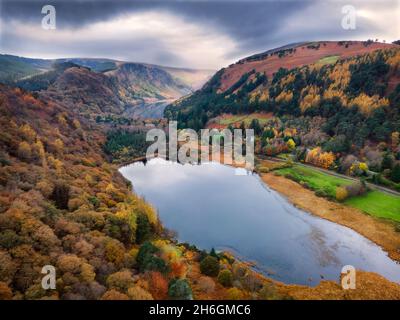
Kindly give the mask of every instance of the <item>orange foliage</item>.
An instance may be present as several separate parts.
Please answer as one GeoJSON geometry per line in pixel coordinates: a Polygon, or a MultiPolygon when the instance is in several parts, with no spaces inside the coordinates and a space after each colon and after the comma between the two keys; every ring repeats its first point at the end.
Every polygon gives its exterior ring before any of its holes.
{"type": "Polygon", "coordinates": [[[331,167],[335,160],[335,155],[331,152],[322,152],[321,148],[320,147],[316,147],[308,152],[306,157],[305,162],[315,164],[313,165],[327,169],[331,167]]]}
{"type": "Polygon", "coordinates": [[[155,300],[164,299],[167,297],[168,289],[168,283],[167,281],[160,272],[155,272],[153,271],[148,273],[148,279],[149,283],[150,291],[155,300]]]}

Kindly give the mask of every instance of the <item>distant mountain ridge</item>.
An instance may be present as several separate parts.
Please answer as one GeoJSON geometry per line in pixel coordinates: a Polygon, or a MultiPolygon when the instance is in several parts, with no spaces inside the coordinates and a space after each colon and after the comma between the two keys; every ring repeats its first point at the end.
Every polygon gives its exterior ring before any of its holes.
{"type": "Polygon", "coordinates": [[[215,71],[209,70],[201,70],[167,67],[143,63],[126,62],[109,59],[75,58],[56,59],[52,60],[27,58],[8,55],[0,55],[0,66],[4,66],[0,72],[0,82],[29,91],[37,92],[44,96],[50,96],[71,107],[79,108],[82,113],[113,113],[120,114],[128,110],[130,115],[161,116],[165,105],[185,95],[189,94],[204,84],[215,71]],[[145,110],[148,104],[152,105],[150,113],[145,110]]]}
{"type": "MultiPolygon", "coordinates": [[[[189,96],[177,100],[166,108],[164,114],[169,119],[178,120],[178,128],[192,128],[196,130],[208,127],[226,114],[241,115],[262,113],[297,123],[294,129],[306,136],[316,134],[324,138],[323,143],[310,144],[310,147],[321,146],[328,151],[353,152],[358,155],[365,146],[382,143],[390,144],[400,127],[400,45],[381,43],[370,41],[344,41],[330,42],[324,41],[301,44],[242,59],[236,63],[220,70],[199,90],[189,96]]],[[[302,143],[300,138],[295,144],[302,143]]]]}

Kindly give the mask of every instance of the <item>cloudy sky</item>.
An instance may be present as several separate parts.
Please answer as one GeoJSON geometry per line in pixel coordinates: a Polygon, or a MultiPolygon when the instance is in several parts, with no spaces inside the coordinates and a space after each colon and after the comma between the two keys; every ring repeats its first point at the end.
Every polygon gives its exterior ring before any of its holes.
{"type": "Polygon", "coordinates": [[[287,0],[283,1],[273,0],[195,0],[131,1],[127,0],[73,1],[0,0],[0,52],[24,56],[46,58],[77,57],[99,57],[183,67],[218,69],[249,55],[294,42],[318,40],[364,40],[371,38],[389,41],[400,39],[400,0],[287,0]],[[42,28],[42,7],[47,4],[52,4],[56,9],[56,30],[46,30],[42,28]],[[342,7],[351,4],[356,10],[356,30],[346,30],[342,28],[342,7]]]}

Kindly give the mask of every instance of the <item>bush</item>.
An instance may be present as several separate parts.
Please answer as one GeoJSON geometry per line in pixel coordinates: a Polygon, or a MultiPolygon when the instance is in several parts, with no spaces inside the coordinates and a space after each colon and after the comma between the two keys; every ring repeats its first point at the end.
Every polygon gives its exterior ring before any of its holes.
{"type": "Polygon", "coordinates": [[[206,275],[214,277],[218,275],[220,267],[219,264],[218,260],[214,257],[210,256],[207,256],[201,261],[200,266],[201,273],[202,273],[206,275]]]}
{"type": "Polygon", "coordinates": [[[18,235],[12,230],[6,230],[0,233],[0,246],[4,248],[9,249],[15,247],[21,243],[22,243],[22,238],[18,235]]]}
{"type": "Polygon", "coordinates": [[[92,204],[95,209],[99,207],[101,203],[100,204],[100,200],[96,197],[94,196],[92,196],[88,198],[88,201],[92,204]]]}
{"type": "Polygon", "coordinates": [[[140,248],[137,254],[136,260],[139,266],[143,265],[145,259],[147,255],[151,255],[158,252],[159,250],[158,248],[154,246],[151,242],[145,242],[140,248]]]}
{"type": "Polygon", "coordinates": [[[168,294],[170,298],[180,300],[188,300],[192,299],[192,291],[188,282],[186,279],[174,279],[170,281],[168,290],[168,294]]]}
{"type": "Polygon", "coordinates": [[[169,269],[165,261],[159,257],[154,255],[148,255],[145,259],[142,266],[142,271],[157,271],[161,273],[165,273],[169,271],[169,269]]]}
{"type": "Polygon", "coordinates": [[[349,196],[353,197],[354,196],[358,196],[363,194],[366,192],[366,188],[363,182],[359,181],[357,181],[345,187],[349,196]]]}
{"type": "Polygon", "coordinates": [[[164,273],[168,271],[168,267],[163,259],[162,259],[155,255],[159,252],[159,249],[149,242],[145,242],[140,248],[136,258],[137,263],[141,272],[148,271],[158,271],[164,273]]]}
{"type": "Polygon", "coordinates": [[[319,197],[323,197],[325,198],[329,197],[329,195],[326,191],[322,190],[317,190],[316,192],[315,190],[315,195],[319,197]]]}
{"type": "Polygon", "coordinates": [[[201,276],[198,281],[198,285],[200,289],[201,290],[206,293],[210,293],[214,292],[215,288],[215,283],[213,279],[209,277],[205,276],[201,276]]]}
{"type": "Polygon", "coordinates": [[[230,288],[227,292],[227,295],[229,300],[242,300],[244,297],[242,291],[240,289],[233,287],[234,288],[230,288]]]}
{"type": "Polygon", "coordinates": [[[270,283],[268,283],[263,286],[259,293],[259,297],[264,300],[275,300],[277,297],[277,292],[274,284],[270,283]]]}
{"type": "Polygon", "coordinates": [[[131,272],[127,270],[123,270],[125,271],[120,271],[109,275],[106,281],[108,288],[112,289],[116,289],[123,292],[127,290],[134,285],[134,280],[133,280],[131,272]]]}
{"type": "Polygon", "coordinates": [[[396,164],[391,172],[390,176],[391,180],[395,182],[396,183],[400,183],[400,164],[396,164]]]}
{"type": "Polygon", "coordinates": [[[218,282],[221,284],[225,287],[230,287],[232,286],[233,278],[232,274],[229,270],[225,269],[226,270],[221,270],[218,276],[218,282]]]}
{"type": "Polygon", "coordinates": [[[128,296],[133,300],[153,300],[153,298],[151,294],[149,292],[142,288],[138,286],[135,286],[128,289],[128,296]]]}
{"type": "Polygon", "coordinates": [[[258,170],[260,173],[269,173],[270,171],[271,170],[267,167],[259,167],[258,170]]]}
{"type": "Polygon", "coordinates": [[[344,201],[348,196],[348,193],[346,188],[342,187],[337,187],[336,190],[336,200],[340,202],[344,201]]]}
{"type": "Polygon", "coordinates": [[[139,214],[137,217],[137,222],[136,220],[137,225],[136,230],[136,242],[140,244],[141,243],[150,238],[151,234],[151,226],[148,218],[147,215],[143,214],[139,214]]]}
{"type": "Polygon", "coordinates": [[[154,272],[151,272],[147,273],[148,282],[149,284],[149,288],[150,292],[156,301],[157,300],[165,299],[167,298],[168,290],[168,283],[161,273],[152,271],[154,272]]]}

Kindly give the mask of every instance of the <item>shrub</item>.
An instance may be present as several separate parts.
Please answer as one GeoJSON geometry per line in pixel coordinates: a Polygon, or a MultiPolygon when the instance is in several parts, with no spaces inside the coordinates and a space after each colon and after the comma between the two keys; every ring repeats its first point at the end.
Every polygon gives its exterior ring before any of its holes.
{"type": "Polygon", "coordinates": [[[168,285],[167,281],[160,272],[156,272],[152,271],[154,272],[150,272],[147,274],[149,285],[149,289],[154,299],[159,300],[164,299],[167,297],[168,289],[168,285]]]}
{"type": "Polygon", "coordinates": [[[357,181],[345,187],[349,196],[358,196],[363,194],[366,192],[366,188],[363,182],[359,181],[357,181]]]}
{"type": "Polygon", "coordinates": [[[133,300],[153,300],[153,298],[151,294],[149,292],[142,288],[138,286],[135,286],[128,289],[128,296],[133,300]]]}
{"type": "Polygon", "coordinates": [[[142,266],[147,255],[151,255],[158,252],[159,250],[158,248],[154,246],[151,242],[145,242],[140,248],[137,254],[136,260],[140,268],[140,266],[142,266]]]}
{"type": "Polygon", "coordinates": [[[244,296],[241,290],[237,288],[233,287],[234,288],[230,288],[227,292],[227,295],[229,300],[241,300],[245,297],[244,296]]]}
{"type": "Polygon", "coordinates": [[[258,170],[260,173],[269,173],[270,171],[271,170],[267,167],[259,167],[258,170]]]}
{"type": "Polygon", "coordinates": [[[245,276],[241,279],[241,283],[246,290],[251,291],[253,292],[258,291],[263,287],[263,284],[258,275],[250,270],[248,270],[245,276]]]}
{"type": "Polygon", "coordinates": [[[400,183],[400,164],[396,164],[392,170],[390,176],[391,180],[395,182],[396,183],[400,183]]]}
{"type": "Polygon", "coordinates": [[[261,290],[260,289],[259,296],[260,298],[266,300],[275,300],[277,297],[277,292],[274,284],[270,283],[266,283],[268,284],[265,284],[261,290]]]}
{"type": "Polygon", "coordinates": [[[114,289],[108,290],[110,291],[105,292],[101,298],[101,300],[129,300],[129,297],[126,295],[114,289]]]}
{"type": "Polygon", "coordinates": [[[137,222],[136,220],[137,225],[136,230],[136,242],[140,244],[141,243],[146,240],[150,238],[151,234],[151,226],[148,218],[147,215],[143,214],[139,214],[137,217],[137,222]]]}
{"type": "Polygon", "coordinates": [[[95,209],[99,207],[100,205],[100,201],[97,197],[93,196],[92,196],[88,198],[88,201],[92,204],[95,209]]]}
{"type": "Polygon", "coordinates": [[[107,260],[118,265],[122,263],[124,259],[125,248],[124,247],[118,240],[113,239],[109,241],[108,241],[105,246],[105,253],[107,260]]]}
{"type": "Polygon", "coordinates": [[[0,282],[0,300],[11,300],[12,298],[12,292],[11,290],[5,282],[0,282]]]}
{"type": "Polygon", "coordinates": [[[164,260],[156,255],[159,251],[159,249],[149,242],[145,242],[140,248],[136,258],[137,263],[141,272],[148,271],[158,271],[164,273],[168,271],[168,267],[164,260]]]}
{"type": "Polygon", "coordinates": [[[220,266],[218,261],[215,257],[209,256],[207,256],[201,261],[200,266],[201,273],[202,273],[206,275],[211,276],[213,277],[218,275],[220,266]]]}
{"type": "Polygon", "coordinates": [[[22,238],[18,235],[12,230],[6,230],[0,233],[0,246],[4,248],[9,249],[14,247],[22,243],[22,238]]]}
{"type": "Polygon", "coordinates": [[[348,196],[348,193],[346,188],[342,187],[337,187],[336,190],[336,200],[341,202],[345,200],[348,196]]]}
{"type": "Polygon", "coordinates": [[[209,277],[205,276],[201,276],[198,281],[198,285],[200,289],[201,290],[206,293],[210,293],[214,292],[215,288],[215,283],[213,279],[209,277]]]}
{"type": "Polygon", "coordinates": [[[170,298],[180,300],[188,300],[192,299],[192,291],[188,282],[186,279],[174,279],[170,281],[168,289],[168,294],[170,298]]]}
{"type": "Polygon", "coordinates": [[[131,272],[127,270],[123,270],[125,271],[120,271],[112,274],[108,277],[106,282],[108,287],[111,289],[113,288],[121,291],[125,291],[129,289],[128,288],[133,286],[134,284],[134,280],[133,280],[131,272]]]}
{"type": "Polygon", "coordinates": [[[145,259],[142,266],[142,271],[158,271],[162,273],[165,273],[169,271],[169,269],[165,261],[159,257],[154,255],[148,255],[145,259]]]}
{"type": "Polygon", "coordinates": [[[232,286],[233,278],[232,274],[229,270],[225,269],[226,270],[221,270],[218,276],[218,282],[221,284],[225,287],[230,287],[232,286]]]}
{"type": "Polygon", "coordinates": [[[20,143],[18,147],[18,157],[22,160],[29,160],[31,157],[32,153],[31,146],[26,142],[24,141],[20,143]]]}

